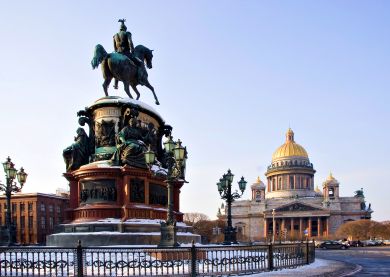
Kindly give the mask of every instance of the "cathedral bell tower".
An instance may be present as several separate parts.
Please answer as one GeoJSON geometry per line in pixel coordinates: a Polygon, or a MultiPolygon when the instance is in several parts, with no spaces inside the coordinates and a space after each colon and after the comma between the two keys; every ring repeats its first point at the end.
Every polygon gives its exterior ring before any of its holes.
{"type": "Polygon", "coordinates": [[[328,177],[324,183],[323,184],[323,195],[326,200],[331,200],[338,199],[339,197],[339,183],[333,176],[331,172],[328,177]]]}
{"type": "Polygon", "coordinates": [[[266,188],[264,184],[260,179],[260,177],[258,177],[255,183],[251,186],[252,196],[252,201],[259,202],[264,202],[265,198],[265,190],[266,188]]]}

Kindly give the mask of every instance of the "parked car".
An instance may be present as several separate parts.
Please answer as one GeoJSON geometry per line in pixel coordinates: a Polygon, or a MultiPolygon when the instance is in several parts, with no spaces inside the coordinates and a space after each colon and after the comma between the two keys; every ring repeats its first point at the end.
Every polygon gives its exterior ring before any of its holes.
{"type": "Polygon", "coordinates": [[[375,241],[373,240],[364,240],[363,242],[362,240],[363,246],[376,246],[377,245],[375,241]]]}
{"type": "Polygon", "coordinates": [[[383,240],[383,244],[386,245],[390,245],[390,240],[383,240]]]}
{"type": "Polygon", "coordinates": [[[376,246],[381,246],[385,245],[383,241],[384,240],[376,240],[374,241],[376,246]]]}
{"type": "Polygon", "coordinates": [[[350,247],[350,241],[346,240],[340,240],[337,242],[339,242],[347,246],[348,247],[350,247]]]}
{"type": "Polygon", "coordinates": [[[325,241],[319,245],[319,248],[324,249],[343,249],[343,250],[348,248],[349,246],[338,241],[325,241]]]}
{"type": "Polygon", "coordinates": [[[364,246],[362,242],[359,240],[355,241],[351,241],[350,244],[351,247],[363,247],[364,246]]]}

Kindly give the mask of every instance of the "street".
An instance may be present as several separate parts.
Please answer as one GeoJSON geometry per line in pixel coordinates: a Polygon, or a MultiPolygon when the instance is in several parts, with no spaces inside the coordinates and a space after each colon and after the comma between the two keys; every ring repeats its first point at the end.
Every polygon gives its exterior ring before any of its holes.
{"type": "Polygon", "coordinates": [[[352,276],[390,276],[390,246],[383,246],[381,247],[357,247],[359,248],[352,247],[346,250],[328,250],[316,249],[316,258],[341,261],[360,265],[363,269],[359,272],[352,276]]]}

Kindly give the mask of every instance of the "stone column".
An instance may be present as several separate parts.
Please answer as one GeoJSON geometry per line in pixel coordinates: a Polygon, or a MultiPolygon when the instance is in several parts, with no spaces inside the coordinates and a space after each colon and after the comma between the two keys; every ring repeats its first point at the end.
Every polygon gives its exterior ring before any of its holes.
{"type": "Polygon", "coordinates": [[[303,218],[299,218],[299,233],[300,231],[299,237],[302,237],[303,231],[303,218]]]}
{"type": "MultiPolygon", "coordinates": [[[[280,236],[281,234],[284,234],[285,228],[285,220],[283,217],[281,221],[280,236]]],[[[283,235],[283,237],[281,236],[281,237],[283,240],[285,236],[283,235]]]]}
{"type": "Polygon", "coordinates": [[[295,173],[293,177],[294,179],[294,191],[297,187],[297,185],[296,176],[295,173]]]}
{"type": "Polygon", "coordinates": [[[321,217],[318,217],[317,220],[317,237],[321,237],[322,236],[321,227],[321,217]]]}
{"type": "Polygon", "coordinates": [[[294,235],[294,218],[291,218],[291,220],[290,225],[291,223],[290,228],[290,237],[294,235]]]}
{"type": "Polygon", "coordinates": [[[310,238],[312,235],[312,219],[310,216],[308,219],[308,237],[310,238]]]}
{"type": "Polygon", "coordinates": [[[265,217],[264,222],[264,238],[267,238],[268,228],[268,221],[265,217]]]}
{"type": "Polygon", "coordinates": [[[327,217],[326,220],[326,235],[328,238],[329,234],[329,217],[327,217]]]}
{"type": "Polygon", "coordinates": [[[289,190],[290,188],[290,175],[287,175],[287,188],[285,188],[289,190]]]}

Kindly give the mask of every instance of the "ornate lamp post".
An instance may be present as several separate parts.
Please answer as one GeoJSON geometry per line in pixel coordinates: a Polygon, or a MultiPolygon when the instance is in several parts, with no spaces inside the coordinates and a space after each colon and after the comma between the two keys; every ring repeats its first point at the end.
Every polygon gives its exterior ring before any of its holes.
{"type": "MultiPolygon", "coordinates": [[[[168,140],[164,143],[165,155],[165,162],[167,166],[167,170],[160,168],[154,171],[152,166],[156,164],[155,154],[150,148],[144,154],[146,163],[150,169],[152,169],[155,174],[162,173],[166,175],[167,190],[168,196],[168,207],[167,218],[165,222],[161,222],[161,237],[159,247],[174,247],[178,246],[176,234],[177,232],[176,221],[173,214],[173,184],[180,179],[187,154],[186,148],[181,145],[180,139],[176,142],[173,141],[171,136],[168,136],[168,140]]],[[[185,180],[182,181],[186,182],[185,180]]]]}
{"type": "Polygon", "coordinates": [[[224,231],[224,240],[223,244],[228,245],[233,244],[237,244],[236,233],[236,228],[233,228],[232,224],[231,207],[232,202],[236,199],[241,197],[245,189],[247,183],[242,176],[238,183],[241,194],[236,191],[232,193],[231,189],[234,175],[232,174],[230,168],[227,173],[228,174],[224,174],[217,184],[219,193],[222,199],[226,200],[227,206],[227,226],[224,231]]]}
{"type": "Polygon", "coordinates": [[[23,187],[27,177],[27,173],[25,173],[23,167],[17,173],[17,169],[15,169],[14,165],[11,160],[9,156],[6,161],[2,164],[6,175],[6,184],[0,183],[0,191],[4,191],[6,196],[6,207],[7,205],[6,214],[6,223],[8,234],[8,246],[15,244],[14,237],[15,231],[12,223],[11,216],[11,196],[13,192],[20,192],[23,187]],[[19,185],[13,180],[17,177],[19,185]]]}

